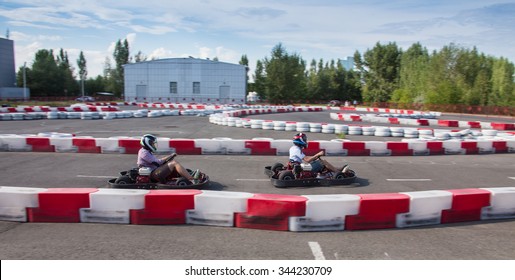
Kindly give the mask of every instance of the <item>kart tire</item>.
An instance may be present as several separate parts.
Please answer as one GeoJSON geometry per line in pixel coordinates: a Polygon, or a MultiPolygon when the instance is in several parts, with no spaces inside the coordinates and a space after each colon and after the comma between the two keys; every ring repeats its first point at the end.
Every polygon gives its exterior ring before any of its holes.
{"type": "Polygon", "coordinates": [[[286,170],[288,171],[284,171],[280,173],[278,179],[281,180],[289,181],[290,180],[294,180],[295,178],[295,177],[292,171],[286,170]]]}
{"type": "Polygon", "coordinates": [[[334,174],[333,179],[340,180],[345,179],[347,177],[345,173],[341,172],[336,172],[338,173],[334,174]]]}
{"type": "Polygon", "coordinates": [[[192,184],[193,183],[189,180],[183,177],[181,177],[177,179],[176,184],[178,186],[187,186],[192,184]]]}
{"type": "Polygon", "coordinates": [[[281,163],[275,163],[271,168],[271,172],[272,170],[275,174],[276,173],[282,170],[283,168],[284,170],[284,165],[281,163]]]}
{"type": "Polygon", "coordinates": [[[115,180],[115,184],[119,184],[123,185],[128,184],[133,184],[133,180],[127,175],[122,175],[124,176],[121,176],[115,180]]]}

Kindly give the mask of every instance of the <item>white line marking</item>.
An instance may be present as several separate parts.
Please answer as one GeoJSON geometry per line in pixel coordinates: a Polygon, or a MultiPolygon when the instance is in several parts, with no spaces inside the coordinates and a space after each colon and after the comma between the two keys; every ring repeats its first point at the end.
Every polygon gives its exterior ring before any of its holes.
{"type": "Polygon", "coordinates": [[[432,181],[432,179],[385,179],[388,181],[393,181],[397,182],[402,181],[412,181],[416,182],[427,181],[432,181]]]}
{"type": "Polygon", "coordinates": [[[325,257],[318,242],[308,242],[308,244],[310,247],[313,254],[315,258],[315,260],[325,260],[325,257]]]}
{"type": "Polygon", "coordinates": [[[88,178],[116,178],[116,176],[98,176],[82,175],[77,175],[77,177],[88,178]]]}
{"type": "Polygon", "coordinates": [[[515,180],[515,177],[509,177],[507,178],[515,180]]]}
{"type": "Polygon", "coordinates": [[[270,179],[234,179],[237,181],[270,181],[270,179]]]}

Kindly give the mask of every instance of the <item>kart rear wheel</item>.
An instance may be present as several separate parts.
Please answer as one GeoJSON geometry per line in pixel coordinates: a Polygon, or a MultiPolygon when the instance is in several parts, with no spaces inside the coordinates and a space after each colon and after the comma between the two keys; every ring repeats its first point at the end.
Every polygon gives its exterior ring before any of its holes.
{"type": "Polygon", "coordinates": [[[294,172],[287,170],[289,171],[284,171],[280,173],[278,179],[281,180],[289,181],[290,180],[294,180],[295,178],[294,174],[292,173],[294,172]]]}
{"type": "Polygon", "coordinates": [[[133,180],[127,175],[122,175],[124,176],[121,176],[115,180],[115,184],[119,184],[123,185],[128,184],[133,184],[133,180]]]}
{"type": "Polygon", "coordinates": [[[177,179],[176,184],[178,186],[187,186],[192,184],[193,183],[189,180],[183,177],[181,177],[177,179]]]}
{"type": "Polygon", "coordinates": [[[271,170],[272,171],[275,173],[276,173],[282,170],[283,168],[284,170],[284,165],[281,163],[274,163],[276,164],[272,165],[271,170]]]}

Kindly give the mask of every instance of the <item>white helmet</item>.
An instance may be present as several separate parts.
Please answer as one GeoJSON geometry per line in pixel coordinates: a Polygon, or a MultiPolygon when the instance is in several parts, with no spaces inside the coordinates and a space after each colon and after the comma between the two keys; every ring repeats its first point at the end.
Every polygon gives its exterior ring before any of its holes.
{"type": "Polygon", "coordinates": [[[156,152],[157,150],[157,139],[154,135],[148,134],[144,134],[146,135],[143,135],[140,141],[141,146],[151,152],[156,152]]]}

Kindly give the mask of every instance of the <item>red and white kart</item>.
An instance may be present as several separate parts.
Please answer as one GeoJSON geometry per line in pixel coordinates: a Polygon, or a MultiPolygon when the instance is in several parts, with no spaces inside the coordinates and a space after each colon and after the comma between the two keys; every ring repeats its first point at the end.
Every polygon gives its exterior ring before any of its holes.
{"type": "Polygon", "coordinates": [[[340,172],[334,173],[325,167],[319,172],[315,172],[311,171],[311,164],[296,164],[289,162],[285,165],[281,163],[275,163],[274,165],[265,167],[265,174],[269,176],[273,185],[278,188],[295,187],[318,186],[348,185],[354,183],[357,177],[355,171],[349,169],[346,173],[340,172]]]}

